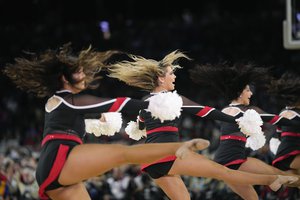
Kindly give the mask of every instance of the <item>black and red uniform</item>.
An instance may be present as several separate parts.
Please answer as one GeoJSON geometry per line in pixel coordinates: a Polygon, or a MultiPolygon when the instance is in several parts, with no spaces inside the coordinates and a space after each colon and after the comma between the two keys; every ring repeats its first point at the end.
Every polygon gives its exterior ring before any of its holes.
{"type": "Polygon", "coordinates": [[[41,199],[49,199],[44,192],[47,190],[55,189],[62,186],[58,182],[58,178],[62,168],[71,150],[77,145],[82,144],[82,140],[85,135],[85,124],[84,119],[87,114],[100,114],[104,112],[117,112],[122,111],[137,112],[141,109],[147,108],[149,103],[124,97],[112,99],[102,98],[84,94],[72,94],[70,91],[64,90],[63,91],[59,91],[51,98],[55,98],[57,103],[55,105],[51,110],[48,110],[46,105],[45,120],[43,136],[42,147],[36,173],[36,178],[39,185],[39,194],[41,199]]]}
{"type": "MultiPolygon", "coordinates": [[[[154,119],[151,115],[151,113],[146,110],[141,110],[139,116],[139,129],[143,130],[145,127],[147,136],[145,143],[154,143],[179,142],[179,131],[178,133],[179,117],[174,120],[169,120],[162,122],[158,119],[154,119]]],[[[231,116],[225,114],[213,108],[206,106],[202,106],[182,96],[183,104],[182,111],[195,115],[209,119],[213,119],[235,123],[235,118],[231,116]]],[[[171,168],[176,157],[175,155],[163,158],[158,161],[154,163],[142,165],[141,169],[149,174],[152,178],[156,179],[168,174],[168,173],[171,168]]],[[[144,97],[146,99],[153,95],[158,93],[151,93],[150,96],[144,97]]]]}
{"type": "MultiPolygon", "coordinates": [[[[281,142],[279,146],[274,159],[272,163],[272,165],[280,169],[285,171],[291,169],[290,166],[291,162],[294,160],[295,156],[299,155],[300,153],[300,127],[298,126],[282,126],[281,129],[280,138],[281,142]]],[[[294,112],[294,115],[293,120],[297,121],[300,126],[300,109],[294,108],[287,108],[281,111],[283,112],[288,110],[294,112]]]]}
{"type": "MultiPolygon", "coordinates": [[[[215,154],[214,160],[218,163],[228,167],[232,169],[238,169],[240,165],[241,164],[246,161],[247,157],[246,152],[246,148],[245,146],[247,138],[246,137],[240,130],[238,124],[222,122],[221,125],[221,131],[220,142],[215,154]]],[[[246,107],[239,105],[235,107],[241,112],[238,112],[236,116],[237,118],[242,117],[243,114],[246,109],[246,107]]]]}
{"type": "MultiPolygon", "coordinates": [[[[246,149],[245,145],[247,139],[245,135],[240,131],[238,124],[234,123],[230,123],[222,122],[221,125],[221,131],[220,142],[215,154],[214,160],[220,164],[221,164],[232,169],[238,169],[242,163],[243,163],[247,160],[246,149]]],[[[245,111],[249,109],[253,109],[257,111],[260,115],[263,121],[269,123],[273,125],[297,125],[296,121],[287,119],[274,114],[268,114],[264,112],[260,109],[256,107],[252,106],[247,106],[239,104],[237,105],[230,105],[224,109],[231,107],[237,109],[238,113],[234,116],[237,118],[242,117],[245,111]]]]}

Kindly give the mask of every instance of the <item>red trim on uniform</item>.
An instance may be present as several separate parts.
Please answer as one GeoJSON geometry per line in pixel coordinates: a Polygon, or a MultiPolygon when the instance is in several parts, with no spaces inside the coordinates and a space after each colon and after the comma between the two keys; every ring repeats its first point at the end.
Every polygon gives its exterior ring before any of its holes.
{"type": "Polygon", "coordinates": [[[49,199],[49,198],[45,193],[45,191],[46,187],[50,185],[59,175],[65,163],[67,156],[67,154],[69,150],[69,146],[68,146],[61,144],[59,147],[56,158],[48,176],[39,188],[39,195],[40,199],[49,199]]]}
{"type": "Polygon", "coordinates": [[[297,155],[300,154],[300,150],[297,150],[293,151],[285,155],[279,157],[274,160],[273,159],[272,165],[273,165],[278,162],[283,160],[291,156],[297,155]]]}
{"type": "Polygon", "coordinates": [[[280,117],[279,115],[275,115],[268,123],[275,124],[278,120],[280,117]]]}
{"type": "Polygon", "coordinates": [[[125,97],[118,97],[120,98],[116,98],[116,100],[111,107],[108,112],[114,112],[118,111],[118,110],[123,103],[127,98],[125,97]]]}
{"type": "Polygon", "coordinates": [[[226,166],[226,167],[231,165],[240,164],[246,162],[247,159],[237,159],[239,160],[235,160],[231,162],[225,164],[224,166],[226,166]]]}
{"type": "Polygon", "coordinates": [[[54,134],[49,134],[45,136],[45,137],[42,141],[42,146],[47,142],[50,140],[61,139],[74,141],[80,144],[82,144],[83,143],[81,139],[78,136],[74,135],[63,134],[53,133],[54,134]]]}
{"type": "Polygon", "coordinates": [[[228,139],[232,140],[236,140],[246,142],[247,138],[246,137],[231,135],[222,135],[224,136],[220,136],[220,140],[228,140],[228,139]]]}
{"type": "Polygon", "coordinates": [[[146,131],[147,134],[150,134],[156,132],[178,132],[178,128],[177,127],[167,126],[163,126],[165,127],[161,127],[146,131]]]}
{"type": "Polygon", "coordinates": [[[142,164],[141,166],[141,170],[142,170],[151,165],[160,163],[172,161],[176,160],[177,157],[174,155],[170,156],[169,156],[161,159],[154,163],[148,164],[142,164]]]}
{"type": "Polygon", "coordinates": [[[282,132],[281,135],[281,137],[286,136],[296,137],[300,137],[300,134],[295,132],[282,132]]]}
{"type": "Polygon", "coordinates": [[[204,116],[213,109],[214,109],[214,108],[207,106],[204,107],[204,108],[199,111],[196,115],[202,117],[204,116]]]}
{"type": "Polygon", "coordinates": [[[142,122],[145,122],[144,118],[143,118],[139,116],[138,115],[138,120],[142,122]]]}

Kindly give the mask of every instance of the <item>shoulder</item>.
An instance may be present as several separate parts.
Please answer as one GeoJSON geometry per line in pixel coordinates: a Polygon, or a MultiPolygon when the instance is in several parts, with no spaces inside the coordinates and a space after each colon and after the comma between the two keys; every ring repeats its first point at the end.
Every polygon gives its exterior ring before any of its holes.
{"type": "Polygon", "coordinates": [[[59,96],[54,95],[48,99],[46,104],[45,107],[46,112],[50,113],[50,112],[54,110],[63,102],[63,98],[62,98],[59,96]]]}
{"type": "Polygon", "coordinates": [[[279,115],[286,118],[290,119],[294,119],[296,117],[300,118],[300,114],[295,111],[291,109],[283,109],[285,110],[281,111],[279,115]]]}
{"type": "Polygon", "coordinates": [[[223,114],[224,113],[232,116],[235,116],[243,112],[239,107],[233,106],[229,106],[222,109],[223,114]]]}

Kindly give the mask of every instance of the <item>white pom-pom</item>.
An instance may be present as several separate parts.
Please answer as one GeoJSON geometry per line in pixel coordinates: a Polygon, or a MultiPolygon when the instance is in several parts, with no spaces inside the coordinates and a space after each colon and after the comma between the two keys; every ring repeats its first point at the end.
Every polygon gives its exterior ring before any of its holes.
{"type": "Polygon", "coordinates": [[[263,123],[263,122],[260,116],[256,111],[252,109],[248,109],[244,114],[243,116],[235,120],[238,122],[240,130],[243,133],[247,136],[249,136],[253,134],[260,133],[261,131],[261,127],[263,123]]]}
{"type": "Polygon", "coordinates": [[[259,132],[255,134],[253,134],[247,138],[246,145],[246,147],[250,147],[252,150],[256,150],[264,146],[266,141],[265,135],[264,135],[262,131],[259,132]]]}
{"type": "Polygon", "coordinates": [[[271,152],[275,155],[277,152],[279,146],[281,142],[278,138],[271,138],[269,142],[269,147],[271,152]]]}
{"type": "Polygon", "coordinates": [[[174,92],[162,92],[152,96],[148,99],[149,103],[148,109],[151,113],[154,118],[159,118],[162,122],[165,120],[173,120],[177,117],[179,117],[181,113],[181,108],[183,104],[182,98],[178,95],[176,91],[172,91],[174,92]]]}
{"type": "Polygon", "coordinates": [[[93,134],[98,137],[101,135],[99,125],[100,127],[100,120],[98,119],[85,119],[85,129],[87,133],[93,134]]]}
{"type": "Polygon", "coordinates": [[[126,125],[125,132],[130,136],[128,137],[135,140],[139,140],[144,137],[148,137],[147,136],[145,129],[144,130],[140,130],[138,127],[138,126],[137,122],[131,121],[130,121],[127,126],[126,125]]]}
{"type": "Polygon", "coordinates": [[[266,141],[266,139],[261,127],[263,124],[263,122],[260,116],[256,111],[252,109],[248,109],[244,114],[243,116],[237,119],[236,120],[242,133],[249,137],[247,138],[246,147],[250,147],[251,149],[256,150],[264,146],[266,141]]]}
{"type": "Polygon", "coordinates": [[[102,122],[98,119],[85,119],[86,131],[88,133],[92,133],[96,136],[98,137],[102,135],[112,136],[117,132],[119,132],[122,126],[122,118],[121,113],[113,112],[109,112],[107,113],[103,113],[105,120],[105,122],[102,122]]]}
{"type": "MultiPolygon", "coordinates": [[[[105,118],[105,122],[103,122],[101,122],[107,126],[106,129],[107,133],[106,135],[110,136],[116,134],[114,133],[119,132],[122,126],[123,120],[122,122],[122,117],[121,113],[115,112],[106,112],[108,113],[103,113],[103,114],[105,118]]],[[[105,132],[102,134],[105,135],[105,132]]]]}

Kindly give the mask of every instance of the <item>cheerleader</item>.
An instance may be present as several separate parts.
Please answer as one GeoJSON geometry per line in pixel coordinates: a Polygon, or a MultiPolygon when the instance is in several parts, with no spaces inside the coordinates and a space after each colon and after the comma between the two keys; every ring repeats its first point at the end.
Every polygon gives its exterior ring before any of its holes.
{"type": "MultiPolygon", "coordinates": [[[[275,145],[273,152],[275,155],[272,165],[284,171],[288,171],[299,175],[300,163],[300,94],[300,76],[295,72],[287,71],[278,79],[272,81],[269,87],[269,92],[274,95],[275,95],[279,102],[287,106],[280,112],[280,116],[293,120],[298,122],[299,126],[281,126],[279,133],[276,133],[278,140],[277,138],[278,150],[275,145]]],[[[276,141],[273,137],[271,140],[276,141]]]]}
{"type": "MultiPolygon", "coordinates": [[[[152,99],[148,102],[143,102],[125,97],[112,99],[104,98],[88,95],[83,93],[84,90],[91,87],[95,87],[94,82],[97,78],[96,74],[105,66],[105,62],[115,51],[97,52],[90,48],[84,49],[77,54],[73,53],[69,43],[61,48],[57,50],[48,50],[37,55],[33,55],[29,58],[16,58],[14,63],[6,65],[4,72],[16,85],[20,89],[37,95],[39,97],[49,97],[45,105],[45,119],[41,152],[40,155],[36,173],[36,178],[39,185],[39,195],[41,199],[73,199],[88,200],[90,197],[84,185],[83,181],[95,176],[105,173],[115,167],[125,164],[137,164],[153,162],[165,156],[170,156],[176,154],[177,149],[181,157],[191,150],[204,149],[207,145],[207,140],[193,140],[183,143],[146,144],[129,146],[114,144],[82,144],[84,136],[86,132],[85,121],[85,116],[95,114],[101,115],[103,113],[99,127],[92,126],[91,130],[101,134],[106,134],[105,131],[111,131],[109,128],[113,121],[120,120],[120,115],[112,115],[112,112],[134,111],[144,108],[152,109],[152,105],[158,99],[152,99]]],[[[278,180],[274,177],[275,183],[280,184],[286,182],[286,178],[278,180]]],[[[163,114],[172,114],[163,109],[161,108],[163,114]]],[[[161,100],[166,100],[162,95],[161,100]]],[[[118,126],[112,127],[121,127],[121,122],[118,126]]],[[[114,129],[113,132],[118,130],[114,129]]]]}
{"type": "MultiPolygon", "coordinates": [[[[279,185],[298,179],[294,177],[273,175],[264,175],[232,170],[213,161],[197,153],[188,153],[183,159],[179,159],[174,155],[166,157],[155,162],[144,164],[141,167],[167,195],[171,200],[183,200],[190,199],[189,193],[180,175],[186,175],[200,177],[209,177],[225,181],[230,184],[247,186],[252,185],[269,185],[272,190],[277,190],[279,185]],[[276,182],[276,187],[273,186],[276,182]]],[[[174,71],[181,66],[173,64],[180,58],[185,58],[189,59],[187,55],[179,51],[173,51],[167,55],[160,61],[155,60],[133,55],[128,55],[131,60],[114,63],[109,69],[109,76],[120,80],[131,86],[134,86],[150,92],[144,99],[145,101],[154,96],[172,91],[176,94],[175,87],[175,81],[176,77],[174,71]]],[[[147,109],[142,109],[138,117],[137,122],[130,122],[125,130],[129,135],[130,138],[138,140],[146,136],[145,143],[159,143],[166,142],[171,143],[179,141],[179,118],[172,120],[163,120],[155,118],[147,109]]],[[[231,123],[235,122],[234,117],[225,114],[211,107],[200,105],[182,96],[183,105],[182,108],[183,112],[194,114],[200,117],[204,117],[226,121],[231,123]]],[[[171,107],[177,102],[169,101],[171,107]]]]}
{"type": "MultiPolygon", "coordinates": [[[[274,124],[297,125],[297,121],[292,121],[274,114],[267,113],[255,106],[250,106],[250,99],[253,94],[249,84],[261,81],[267,77],[267,70],[264,68],[259,68],[250,63],[244,64],[234,64],[232,65],[225,63],[217,65],[212,65],[210,64],[197,66],[190,71],[191,79],[196,83],[210,87],[221,94],[231,103],[229,105],[222,109],[222,112],[235,117],[241,117],[248,110],[254,110],[259,113],[262,120],[274,124]]],[[[238,124],[223,122],[221,124],[221,133],[220,142],[215,154],[214,160],[222,165],[234,170],[263,174],[279,174],[283,175],[287,173],[276,168],[258,159],[246,156],[246,147],[256,150],[264,146],[266,140],[260,127],[253,135],[249,134],[240,129],[238,124]]],[[[258,196],[253,186],[227,183],[232,190],[244,199],[251,200],[258,200],[258,196]]],[[[251,120],[250,122],[249,126],[251,126],[251,120]]],[[[261,125],[263,124],[261,120],[261,125]]]]}

